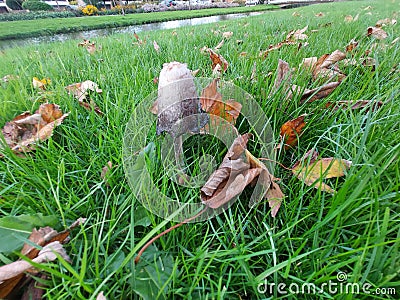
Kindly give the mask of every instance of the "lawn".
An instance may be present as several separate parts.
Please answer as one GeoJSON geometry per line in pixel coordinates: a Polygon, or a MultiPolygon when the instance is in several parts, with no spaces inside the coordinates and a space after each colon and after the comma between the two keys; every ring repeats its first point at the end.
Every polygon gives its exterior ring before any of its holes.
{"type": "MultiPolygon", "coordinates": [[[[43,266],[49,276],[45,280],[45,296],[49,299],[95,299],[101,290],[108,299],[164,299],[263,299],[267,298],[314,299],[398,299],[400,291],[400,192],[400,122],[400,58],[399,24],[382,27],[389,36],[382,41],[367,35],[367,28],[386,18],[399,19],[400,0],[354,1],[314,5],[290,10],[269,12],[259,16],[214,24],[139,34],[140,44],[134,36],[121,34],[94,40],[97,50],[91,54],[75,40],[10,49],[0,52],[0,76],[15,75],[8,83],[0,82],[0,126],[25,111],[34,112],[43,102],[56,103],[69,115],[54,131],[53,136],[22,157],[6,149],[0,161],[0,224],[4,217],[41,214],[56,218],[55,229],[62,230],[80,217],[87,218],[85,223],[71,232],[71,240],[64,246],[72,262],[58,260],[43,266]],[[126,126],[136,108],[151,93],[157,90],[155,82],[164,63],[174,61],[185,62],[191,70],[201,69],[197,77],[212,77],[211,60],[201,50],[202,46],[215,47],[221,42],[223,33],[232,31],[234,35],[226,39],[219,52],[230,64],[222,78],[251,94],[267,116],[277,144],[282,123],[307,113],[305,127],[295,146],[285,151],[279,151],[273,159],[290,168],[310,149],[317,148],[321,156],[350,160],[353,164],[343,177],[323,180],[338,192],[331,194],[306,184],[277,163],[272,171],[285,197],[275,218],[271,217],[268,202],[263,201],[250,210],[248,206],[252,188],[248,187],[235,203],[216,217],[179,227],[154,242],[145,252],[137,266],[133,261],[139,250],[148,240],[176,223],[165,220],[146,210],[132,193],[125,174],[123,146],[126,126]],[[313,88],[319,85],[306,70],[298,67],[303,58],[331,53],[337,49],[344,51],[353,38],[359,45],[346,55],[358,61],[367,55],[375,60],[375,66],[338,64],[347,76],[328,97],[309,103],[300,103],[300,94],[287,101],[284,89],[273,90],[279,58],[294,68],[292,80],[298,86],[313,88]],[[97,83],[102,93],[89,93],[104,115],[99,115],[80,106],[77,100],[65,90],[65,86],[87,80],[97,83]],[[285,45],[261,57],[259,52],[284,40],[290,31],[306,27],[308,45],[285,45]],[[327,104],[341,100],[371,100],[384,102],[380,108],[344,109],[326,109],[327,104]],[[45,92],[32,86],[32,77],[52,79],[45,92]],[[313,284],[320,288],[316,293],[301,293],[301,287],[313,284]],[[113,166],[103,180],[101,172],[110,160],[113,166]],[[359,288],[359,295],[349,293],[348,284],[359,288]],[[154,48],[153,40],[160,46],[159,52],[154,48]]],[[[161,141],[152,126],[144,142],[155,144],[146,162],[153,179],[161,192],[187,202],[199,202],[199,190],[180,187],[172,182],[162,167],[159,148],[161,141]]],[[[186,143],[187,161],[197,160],[196,153],[214,155],[218,164],[227,150],[215,140],[196,135],[186,143]]],[[[18,258],[18,248],[0,253],[0,264],[6,264],[18,258]]],[[[245,133],[251,126],[239,118],[237,124],[240,132],[245,133]]],[[[260,156],[254,136],[248,147],[255,156],[260,156]]],[[[199,173],[198,163],[194,163],[193,173],[199,173]]]]}
{"type": "Polygon", "coordinates": [[[257,5],[259,6],[224,8],[216,8],[196,10],[176,11],[170,11],[151,13],[139,13],[122,15],[100,16],[93,16],[66,18],[38,19],[32,20],[0,22],[0,40],[4,40],[27,37],[50,35],[58,33],[76,32],[94,29],[111,28],[116,27],[136,25],[182,19],[220,15],[258,11],[263,11],[277,9],[277,6],[267,5],[257,5]]]}

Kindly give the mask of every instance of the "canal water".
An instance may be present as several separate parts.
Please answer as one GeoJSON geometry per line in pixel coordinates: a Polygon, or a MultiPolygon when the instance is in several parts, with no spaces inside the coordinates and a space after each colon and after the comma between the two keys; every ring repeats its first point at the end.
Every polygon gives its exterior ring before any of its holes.
{"type": "Polygon", "coordinates": [[[117,33],[130,33],[155,30],[172,29],[188,26],[192,26],[213,23],[226,20],[236,19],[263,14],[266,12],[252,12],[248,13],[241,13],[204,17],[180,20],[162,22],[122,27],[100,29],[76,32],[62,34],[48,35],[37,37],[19,39],[9,40],[0,40],[0,49],[4,49],[16,46],[22,46],[42,43],[57,42],[61,42],[73,39],[93,39],[93,38],[111,35],[117,33]]]}

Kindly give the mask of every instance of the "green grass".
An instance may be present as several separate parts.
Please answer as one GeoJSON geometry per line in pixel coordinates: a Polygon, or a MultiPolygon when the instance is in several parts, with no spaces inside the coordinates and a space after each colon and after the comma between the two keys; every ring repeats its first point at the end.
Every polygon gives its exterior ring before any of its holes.
{"type": "Polygon", "coordinates": [[[171,11],[151,13],[140,13],[123,15],[99,16],[65,18],[41,19],[32,20],[0,22],[0,40],[14,39],[19,38],[48,35],[59,33],[76,32],[94,29],[111,28],[124,26],[137,25],[156,22],[160,22],[180,19],[184,19],[236,13],[271,10],[277,8],[276,6],[266,5],[260,5],[256,6],[227,8],[217,8],[197,10],[177,11],[171,11]]]}
{"type": "MultiPolygon", "coordinates": [[[[400,282],[400,205],[400,149],[399,136],[400,98],[399,68],[400,42],[388,47],[399,34],[399,25],[384,27],[389,35],[388,40],[378,41],[365,36],[367,27],[386,17],[399,18],[400,0],[379,1],[359,1],[317,5],[203,26],[175,29],[176,36],[169,30],[144,33],[140,37],[148,42],[141,46],[134,45],[131,35],[116,35],[94,41],[103,48],[91,56],[74,41],[9,49],[0,53],[0,77],[9,74],[19,75],[19,79],[0,86],[0,126],[23,111],[36,109],[43,98],[31,85],[32,77],[48,77],[53,80],[45,100],[60,104],[62,110],[72,112],[62,125],[56,128],[53,137],[24,158],[8,153],[0,161],[0,216],[42,213],[59,217],[61,229],[79,217],[88,217],[87,224],[72,233],[71,241],[65,246],[73,262],[52,263],[45,267],[50,275],[45,292],[48,299],[94,299],[99,291],[103,291],[109,300],[138,298],[136,291],[148,291],[152,288],[167,298],[216,299],[264,299],[268,297],[298,299],[335,298],[342,299],[398,299],[400,282]],[[185,225],[158,240],[145,253],[140,265],[135,266],[133,260],[140,247],[152,237],[174,224],[146,212],[132,194],[124,175],[122,150],[125,127],[135,107],[150,93],[156,89],[153,79],[158,76],[163,63],[176,60],[187,63],[190,69],[201,69],[201,76],[211,77],[210,60],[198,50],[205,45],[210,47],[219,44],[223,31],[232,31],[235,35],[225,43],[220,52],[230,64],[224,79],[232,82],[253,95],[269,117],[277,142],[281,124],[306,112],[307,125],[297,148],[280,154],[276,160],[290,167],[310,148],[317,147],[322,157],[334,157],[352,160],[353,165],[345,177],[328,181],[338,192],[333,196],[303,184],[288,171],[277,166],[273,173],[282,180],[280,185],[286,197],[276,218],[271,218],[268,203],[262,203],[250,211],[247,206],[250,188],[226,211],[211,220],[185,225]],[[341,68],[348,76],[329,98],[301,106],[295,98],[285,107],[281,106],[284,96],[281,92],[268,96],[273,84],[277,64],[280,57],[296,68],[304,57],[317,56],[344,48],[353,37],[360,42],[357,59],[376,42],[378,46],[371,55],[378,62],[375,71],[361,66],[341,68]],[[346,282],[371,285],[371,293],[377,288],[395,289],[396,295],[361,294],[355,295],[331,293],[326,288],[323,294],[279,294],[276,288],[271,295],[257,292],[258,285],[263,282],[293,284],[313,283],[317,286],[331,282],[338,283],[336,276],[340,271],[349,275],[346,282]],[[106,115],[102,117],[85,110],[64,90],[64,85],[92,79],[103,89],[103,94],[91,96],[106,115]],[[259,51],[284,39],[289,30],[301,28],[309,24],[309,45],[298,50],[296,46],[287,46],[270,53],[266,59],[258,57],[259,51]],[[384,101],[385,105],[376,111],[324,110],[327,101],[367,99],[384,101]],[[114,163],[108,187],[100,177],[101,170],[109,160],[114,163]],[[359,13],[359,21],[344,23],[344,16],[359,13]],[[257,66],[257,81],[253,83],[249,80],[254,62],[257,66]],[[156,54],[152,44],[153,39],[161,46],[161,52],[156,54]],[[159,286],[146,279],[159,276],[159,286]],[[320,12],[324,12],[324,17],[315,17],[320,12]],[[291,16],[295,10],[300,16],[291,16]]],[[[161,164],[155,157],[151,164],[159,189],[170,195],[178,194],[182,199],[195,199],[196,190],[180,189],[163,175],[161,164]]],[[[220,160],[224,154],[219,147],[194,139],[191,145],[200,145],[220,160]]],[[[312,86],[310,76],[297,69],[293,78],[297,85],[312,86]]],[[[2,254],[0,258],[3,263],[17,256],[2,254]]],[[[159,139],[152,134],[147,138],[158,145],[159,139]]]]}

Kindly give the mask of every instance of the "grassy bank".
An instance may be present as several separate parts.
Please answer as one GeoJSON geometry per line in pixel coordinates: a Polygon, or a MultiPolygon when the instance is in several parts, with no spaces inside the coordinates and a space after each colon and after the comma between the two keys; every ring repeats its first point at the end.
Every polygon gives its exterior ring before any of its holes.
{"type": "MultiPolygon", "coordinates": [[[[399,18],[400,0],[342,2],[311,6],[209,25],[143,33],[138,36],[148,42],[138,45],[132,35],[120,34],[94,40],[99,50],[91,54],[75,40],[10,49],[0,52],[0,78],[10,73],[20,77],[0,85],[0,126],[25,110],[35,111],[43,101],[59,104],[62,110],[71,114],[57,127],[52,138],[38,146],[35,152],[22,157],[7,152],[0,160],[0,217],[40,213],[57,216],[60,230],[80,216],[89,218],[84,226],[73,230],[71,240],[65,247],[72,259],[71,263],[53,263],[48,265],[49,278],[46,282],[45,295],[47,299],[94,299],[100,290],[110,299],[136,299],[153,291],[168,299],[263,299],[267,298],[314,299],[319,298],[334,299],[398,299],[400,282],[400,216],[399,71],[400,41],[393,42],[400,34],[399,24],[384,27],[389,37],[381,41],[366,36],[367,28],[383,18],[399,18]],[[222,39],[222,32],[233,31],[219,51],[230,65],[223,77],[252,94],[268,116],[277,142],[281,124],[305,113],[307,124],[296,148],[279,154],[276,159],[289,168],[309,149],[316,147],[323,157],[335,157],[351,160],[353,164],[344,177],[325,181],[338,191],[332,195],[308,186],[293,176],[290,171],[277,166],[273,172],[286,196],[276,218],[271,218],[268,203],[264,202],[252,209],[247,208],[250,188],[225,212],[210,220],[183,226],[163,237],[147,250],[141,264],[136,266],[132,260],[149,233],[156,234],[174,224],[147,212],[132,194],[124,174],[122,148],[125,127],[135,107],[150,93],[158,88],[153,81],[165,62],[176,61],[186,62],[191,70],[200,69],[199,76],[212,77],[210,58],[199,50],[204,46],[215,47],[222,39]],[[377,60],[375,69],[361,65],[339,67],[348,76],[329,97],[310,103],[300,104],[298,96],[287,103],[283,91],[270,94],[275,78],[278,59],[283,59],[295,68],[292,81],[299,86],[316,87],[309,74],[297,68],[302,59],[344,49],[352,38],[360,42],[353,59],[359,60],[371,49],[369,56],[377,60]],[[64,86],[92,79],[104,92],[90,95],[104,113],[100,116],[81,107],[73,96],[68,96],[64,86]],[[285,39],[289,31],[306,27],[309,45],[298,49],[297,45],[286,45],[262,58],[258,52],[285,39]],[[325,110],[327,102],[362,99],[383,101],[384,105],[379,110],[325,110]],[[287,289],[290,284],[294,288],[305,283],[325,288],[321,294],[292,293],[287,289]],[[348,275],[345,282],[359,286],[359,294],[352,295],[339,287],[338,273],[348,275]],[[32,87],[32,77],[51,78],[51,83],[44,94],[32,87]],[[113,165],[106,182],[101,177],[101,170],[110,160],[113,165]],[[285,294],[280,293],[272,284],[286,284],[285,294]],[[345,22],[345,17],[358,15],[358,21],[345,22]],[[153,48],[153,40],[161,47],[159,53],[153,48]],[[337,291],[327,290],[330,283],[337,291]],[[383,288],[392,295],[382,295],[383,288]]],[[[165,176],[158,183],[162,192],[198,202],[198,189],[180,188],[165,176]]],[[[158,152],[153,158],[154,176],[164,175],[158,152]]],[[[195,135],[192,143],[206,151],[213,148],[195,135]]],[[[17,255],[1,253],[0,265],[16,259],[17,255]]],[[[208,153],[220,161],[225,152],[219,149],[208,153]]],[[[146,141],[160,142],[153,132],[146,141]]],[[[157,299],[154,294],[147,299],[157,299]]]]}
{"type": "Polygon", "coordinates": [[[81,31],[93,29],[109,28],[150,23],[192,18],[235,13],[240,13],[276,9],[276,6],[262,5],[257,6],[228,8],[218,8],[198,10],[176,11],[149,13],[128,14],[124,16],[120,15],[80,17],[72,18],[62,18],[44,19],[20,21],[4,22],[0,22],[0,40],[13,39],[38,36],[81,31]]]}

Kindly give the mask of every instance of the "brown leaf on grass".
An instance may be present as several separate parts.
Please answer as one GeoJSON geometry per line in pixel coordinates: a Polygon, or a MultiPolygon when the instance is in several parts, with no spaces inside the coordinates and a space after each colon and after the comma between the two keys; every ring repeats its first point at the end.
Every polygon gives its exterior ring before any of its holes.
{"type": "Polygon", "coordinates": [[[371,36],[377,39],[382,40],[387,38],[388,36],[388,35],[383,29],[376,27],[368,27],[367,30],[367,36],[371,36]]]}
{"type": "Polygon", "coordinates": [[[48,78],[38,79],[40,78],[34,77],[33,76],[32,83],[33,87],[36,88],[43,90],[46,90],[46,88],[51,82],[52,81],[48,78]]]}
{"type": "Polygon", "coordinates": [[[316,57],[310,57],[306,58],[303,58],[302,62],[300,63],[299,68],[312,71],[315,67],[318,60],[318,58],[316,57]]]}
{"type": "Polygon", "coordinates": [[[320,12],[314,15],[317,17],[322,17],[326,15],[322,12],[320,12]]]}
{"type": "Polygon", "coordinates": [[[218,45],[214,47],[215,50],[219,50],[224,44],[224,39],[222,39],[220,43],[218,45]]]}
{"type": "Polygon", "coordinates": [[[311,90],[306,89],[303,93],[303,94],[300,100],[301,103],[308,102],[312,102],[316,100],[324,98],[331,94],[339,85],[341,83],[338,81],[336,82],[331,82],[318,87],[311,90]]]}
{"type": "Polygon", "coordinates": [[[386,18],[385,19],[379,20],[377,22],[375,26],[376,27],[380,28],[381,27],[390,25],[394,25],[398,22],[397,21],[396,19],[386,18]]]}
{"type": "Polygon", "coordinates": [[[15,118],[11,121],[6,123],[2,131],[6,144],[15,152],[28,152],[34,150],[36,144],[51,137],[55,127],[61,124],[68,115],[62,113],[58,105],[54,104],[42,104],[38,110],[33,115],[28,112],[23,113],[15,118]]]}
{"type": "Polygon", "coordinates": [[[144,43],[146,43],[142,41],[139,37],[135,31],[134,34],[133,33],[135,40],[136,38],[136,44],[140,45],[144,43]]]}
{"type": "Polygon", "coordinates": [[[292,13],[292,16],[295,17],[299,17],[302,15],[298,12],[296,11],[292,13]]]}
{"type": "Polygon", "coordinates": [[[101,174],[100,176],[102,180],[105,180],[106,186],[109,186],[109,181],[108,183],[107,177],[111,170],[113,166],[111,161],[108,161],[106,165],[102,168],[101,174]]]}
{"type": "Polygon", "coordinates": [[[157,53],[160,52],[160,48],[156,41],[154,39],[153,44],[153,46],[155,50],[157,53]]]}
{"type": "MultiPolygon", "coordinates": [[[[30,243],[25,243],[21,251],[21,254],[37,263],[41,263],[57,259],[53,251],[54,251],[61,255],[65,260],[70,261],[69,257],[63,248],[61,244],[67,242],[71,230],[79,225],[84,223],[87,219],[81,218],[76,221],[67,229],[59,233],[50,227],[39,228],[39,230],[33,229],[31,234],[28,239],[29,239],[30,243]],[[43,249],[39,251],[38,247],[43,247],[43,249]]],[[[5,266],[0,267],[0,299],[3,299],[7,297],[21,281],[26,276],[24,271],[35,274],[39,272],[35,269],[33,269],[29,262],[23,261],[22,259],[5,266]]]]}
{"type": "Polygon", "coordinates": [[[295,41],[287,40],[280,42],[274,45],[270,45],[266,50],[260,52],[259,55],[261,57],[267,58],[266,57],[268,56],[269,52],[280,49],[282,46],[287,45],[295,45],[296,43],[295,41]]]}
{"type": "Polygon", "coordinates": [[[92,91],[100,94],[102,91],[98,86],[97,84],[92,81],[88,80],[87,81],[76,83],[71,84],[65,87],[69,94],[74,96],[79,102],[79,104],[83,107],[88,110],[94,110],[96,114],[101,115],[103,115],[103,113],[93,100],[87,97],[89,93],[89,91],[92,91]]]}
{"type": "Polygon", "coordinates": [[[193,77],[197,77],[196,76],[200,71],[200,69],[195,69],[197,70],[192,70],[191,73],[193,77]]]}
{"type": "Polygon", "coordinates": [[[286,150],[297,145],[298,139],[298,137],[300,137],[302,133],[302,129],[304,128],[306,124],[304,120],[304,119],[306,115],[304,114],[292,120],[288,121],[281,126],[280,133],[280,137],[284,144],[284,149],[286,150]]]}
{"type": "Polygon", "coordinates": [[[8,75],[3,76],[0,81],[6,83],[10,82],[10,81],[19,79],[19,76],[15,75],[8,74],[8,75]]]}
{"type": "Polygon", "coordinates": [[[308,36],[303,32],[307,31],[308,27],[308,25],[304,27],[305,28],[290,31],[287,35],[286,38],[287,41],[291,41],[304,40],[308,38],[308,36]]]}
{"type": "Polygon", "coordinates": [[[272,93],[274,93],[279,89],[282,87],[283,92],[287,91],[291,84],[291,77],[292,79],[291,69],[289,65],[286,61],[279,59],[277,69],[277,74],[274,82],[274,86],[272,90],[272,93]]]}
{"type": "Polygon", "coordinates": [[[330,186],[320,181],[320,179],[325,179],[344,176],[346,170],[350,168],[352,162],[347,160],[334,158],[322,158],[317,161],[318,153],[316,150],[310,149],[304,156],[301,160],[297,162],[292,168],[292,172],[294,176],[295,176],[309,186],[313,185],[315,182],[315,188],[331,193],[336,192],[330,186]]]}
{"type": "Polygon", "coordinates": [[[227,69],[229,65],[225,58],[221,55],[212,50],[213,49],[208,48],[207,50],[209,53],[210,58],[212,62],[212,66],[213,72],[216,68],[218,64],[221,68],[224,73],[227,69]]]}
{"type": "Polygon", "coordinates": [[[345,110],[346,109],[350,109],[352,110],[365,108],[367,107],[373,109],[371,110],[375,110],[383,106],[383,102],[381,101],[365,100],[341,100],[339,101],[333,102],[329,102],[326,104],[326,108],[330,108],[336,110],[341,109],[345,110]]]}
{"type": "Polygon", "coordinates": [[[222,206],[230,201],[238,195],[250,184],[256,180],[260,180],[261,192],[256,194],[257,199],[250,199],[250,206],[252,206],[264,197],[268,199],[271,210],[271,214],[274,218],[280,206],[280,203],[284,196],[279,187],[273,180],[273,176],[268,172],[267,168],[246,149],[247,142],[250,136],[249,133],[236,138],[226,154],[220,167],[212,174],[207,182],[201,189],[201,195],[202,203],[211,208],[215,209],[222,206]]]}
{"type": "MultiPolygon", "coordinates": [[[[202,109],[209,114],[212,115],[218,116],[232,124],[235,124],[236,120],[240,114],[241,109],[242,107],[241,103],[235,101],[231,99],[224,101],[221,94],[218,90],[218,79],[214,79],[208,86],[203,89],[200,97],[200,101],[202,109]]],[[[218,124],[212,124],[215,125],[220,125],[218,124]]]]}
{"type": "Polygon", "coordinates": [[[346,52],[351,52],[358,46],[358,42],[353,39],[352,39],[346,47],[346,52]]]}
{"type": "Polygon", "coordinates": [[[90,54],[92,54],[97,50],[96,48],[96,44],[94,42],[90,42],[90,40],[88,40],[84,39],[82,43],[81,41],[78,45],[78,47],[82,47],[86,49],[90,54]]]}
{"type": "Polygon", "coordinates": [[[343,60],[347,55],[339,50],[336,50],[330,54],[325,54],[319,58],[313,70],[313,77],[315,81],[319,78],[326,80],[337,79],[337,81],[341,81],[347,76],[341,72],[336,63],[343,60]]]}
{"type": "Polygon", "coordinates": [[[222,34],[223,38],[228,39],[233,36],[233,32],[223,32],[222,34]]]}

